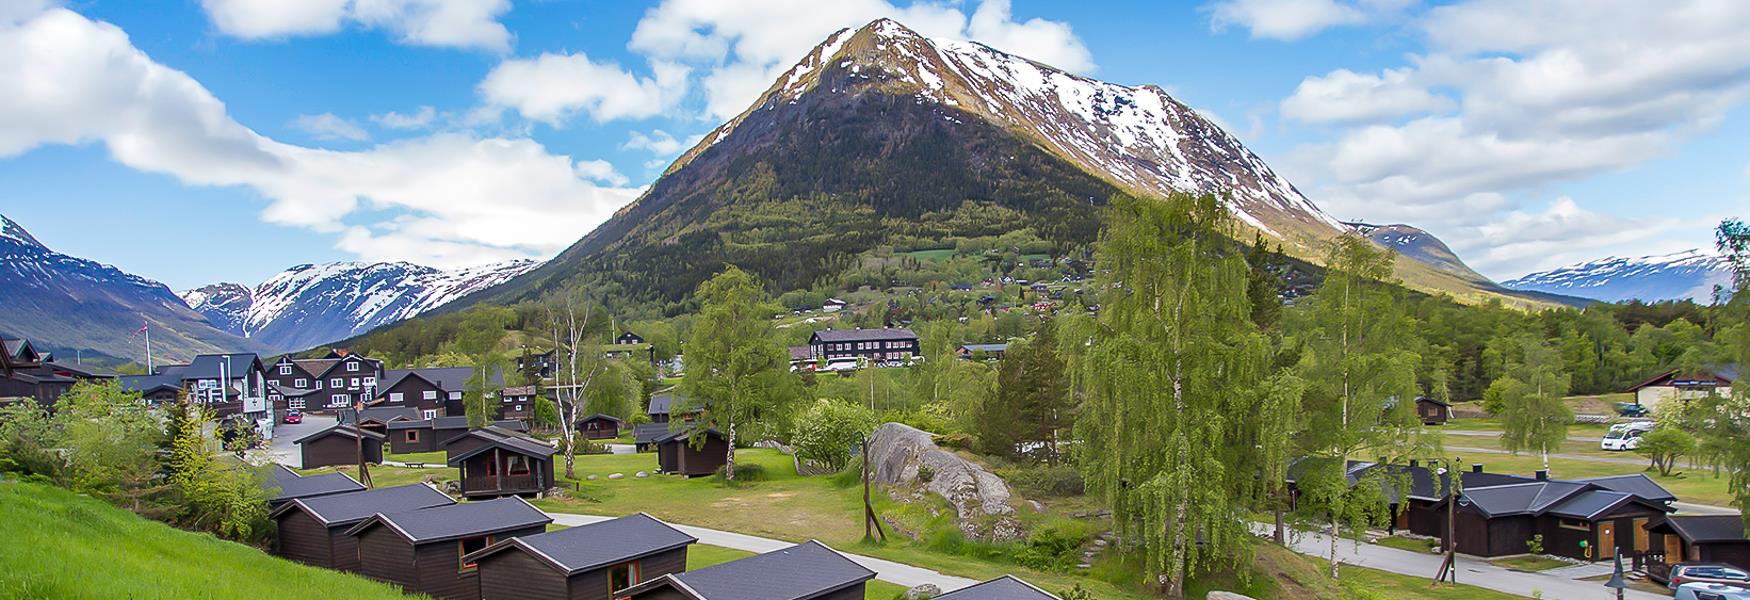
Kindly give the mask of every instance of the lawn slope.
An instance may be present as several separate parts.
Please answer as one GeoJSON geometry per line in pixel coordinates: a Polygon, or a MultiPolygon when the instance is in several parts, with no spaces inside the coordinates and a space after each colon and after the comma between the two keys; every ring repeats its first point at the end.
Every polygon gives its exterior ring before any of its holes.
{"type": "Polygon", "coordinates": [[[0,556],[0,598],[133,598],[248,598],[258,600],[281,598],[407,598],[390,586],[343,573],[301,565],[265,554],[260,550],[207,535],[183,531],[138,516],[98,500],[48,485],[0,480],[0,556]]]}

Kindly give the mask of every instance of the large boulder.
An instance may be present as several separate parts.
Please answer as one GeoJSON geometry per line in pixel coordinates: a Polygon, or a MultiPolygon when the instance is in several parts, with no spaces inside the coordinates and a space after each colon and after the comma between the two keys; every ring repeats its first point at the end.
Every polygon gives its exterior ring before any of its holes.
{"type": "Polygon", "coordinates": [[[930,433],[899,423],[886,423],[877,428],[871,438],[867,456],[872,469],[872,479],[879,484],[924,490],[942,497],[956,508],[959,528],[969,537],[980,539],[1016,539],[1024,533],[1014,514],[1016,510],[1009,504],[1013,493],[1005,481],[982,466],[942,449],[935,444],[930,433]],[[980,524],[990,524],[987,532],[980,524]]]}

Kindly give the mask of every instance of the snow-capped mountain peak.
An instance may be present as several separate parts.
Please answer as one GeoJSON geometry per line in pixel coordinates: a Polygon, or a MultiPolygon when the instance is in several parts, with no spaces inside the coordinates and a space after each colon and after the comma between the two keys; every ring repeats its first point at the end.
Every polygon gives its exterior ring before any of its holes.
{"type": "Polygon", "coordinates": [[[1689,299],[1704,302],[1711,300],[1716,286],[1729,286],[1731,279],[1731,265],[1726,257],[1700,248],[1670,254],[1635,257],[1609,257],[1551,270],[1533,273],[1504,282],[1503,286],[1513,289],[1559,293],[1612,302],[1634,299],[1646,301],[1689,299]]]}
{"type": "Polygon", "coordinates": [[[7,240],[21,245],[47,249],[32,236],[21,226],[3,215],[0,215],[0,239],[7,240]]]}
{"type": "Polygon", "coordinates": [[[404,262],[369,263],[347,262],[296,265],[251,288],[235,284],[216,284],[181,293],[185,301],[217,326],[285,350],[301,349],[349,337],[431,310],[468,294],[491,287],[538,266],[538,261],[520,260],[445,271],[404,262]]]}

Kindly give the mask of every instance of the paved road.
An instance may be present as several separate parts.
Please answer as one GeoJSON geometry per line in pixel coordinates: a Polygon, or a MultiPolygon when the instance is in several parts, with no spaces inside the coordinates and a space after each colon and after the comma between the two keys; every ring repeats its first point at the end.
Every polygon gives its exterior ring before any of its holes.
{"type": "MultiPolygon", "coordinates": [[[[1449,435],[1500,438],[1504,433],[1500,431],[1484,430],[1444,430],[1442,433],[1449,435]]],[[[1594,436],[1567,436],[1568,441],[1595,443],[1600,441],[1598,437],[1594,436]]]]}
{"type": "MultiPolygon", "coordinates": [[[[1530,596],[1535,592],[1541,592],[1541,597],[1556,600],[1583,600],[1615,597],[1600,582],[1580,581],[1549,572],[1535,573],[1518,572],[1495,566],[1480,559],[1459,555],[1458,562],[1457,582],[1522,596],[1530,596]]],[[[1413,552],[1341,539],[1338,546],[1338,555],[1341,562],[1407,575],[1431,579],[1440,566],[1442,555],[1413,552]]],[[[1330,538],[1322,533],[1296,532],[1289,544],[1294,551],[1313,556],[1328,557],[1330,538]]],[[[1623,597],[1633,600],[1667,600],[1668,596],[1628,589],[1623,597]]],[[[1559,569],[1570,574],[1595,574],[1595,569],[1559,569]]],[[[1261,534],[1269,534],[1270,524],[1255,524],[1253,529],[1261,534]]]]}
{"type": "MultiPolygon", "coordinates": [[[[954,590],[974,584],[975,580],[947,575],[931,570],[886,560],[846,553],[847,557],[861,565],[876,572],[876,579],[910,588],[924,584],[934,584],[945,592],[954,590]]],[[[791,542],[685,525],[671,524],[676,528],[697,538],[700,543],[759,553],[765,553],[793,546],[791,542]]],[[[558,513],[547,513],[560,525],[577,526],[610,519],[611,517],[558,513]]]]}
{"type": "MultiPolygon", "coordinates": [[[[1615,457],[1603,457],[1564,453],[1550,453],[1550,458],[1591,462],[1643,466],[1649,464],[1648,460],[1639,458],[1615,457]]],[[[1456,446],[1444,446],[1444,450],[1493,454],[1511,454],[1511,452],[1496,448],[1487,448],[1456,446]]],[[[1538,452],[1521,452],[1522,455],[1541,456],[1538,452]]]]}
{"type": "Polygon", "coordinates": [[[305,414],[302,424],[290,424],[280,423],[275,425],[275,435],[270,444],[268,455],[271,460],[292,468],[301,468],[301,453],[293,441],[333,426],[336,422],[334,416],[326,415],[305,414]]]}

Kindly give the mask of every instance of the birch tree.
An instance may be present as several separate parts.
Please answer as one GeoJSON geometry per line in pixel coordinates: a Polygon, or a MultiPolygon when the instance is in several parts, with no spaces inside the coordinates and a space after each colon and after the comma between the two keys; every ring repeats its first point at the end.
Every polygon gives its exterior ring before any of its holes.
{"type": "Polygon", "coordinates": [[[788,354],[769,318],[779,309],[766,301],[766,293],[754,276],[730,265],[726,270],[700,285],[694,296],[702,305],[686,348],[686,375],[680,387],[691,408],[702,408],[704,419],[723,429],[728,442],[724,472],[726,480],[733,481],[738,430],[753,423],[762,414],[772,413],[796,391],[795,376],[788,371],[788,354]]]}
{"type": "Polygon", "coordinates": [[[1568,394],[1569,378],[1563,371],[1563,361],[1558,351],[1541,338],[1527,334],[1519,340],[1522,345],[1521,359],[1509,367],[1505,375],[1490,384],[1490,391],[1501,401],[1503,426],[1502,447],[1512,452],[1535,451],[1541,453],[1544,470],[1549,469],[1549,448],[1558,447],[1566,438],[1575,413],[1561,400],[1568,394]]]}
{"type": "MultiPolygon", "coordinates": [[[[1430,456],[1434,439],[1426,435],[1413,407],[1418,391],[1416,367],[1421,361],[1415,349],[1414,323],[1403,308],[1402,289],[1391,279],[1393,255],[1354,234],[1338,239],[1326,261],[1327,276],[1316,291],[1291,314],[1299,334],[1300,360],[1295,369],[1306,386],[1302,404],[1306,421],[1300,435],[1303,455],[1313,458],[1295,480],[1301,493],[1301,509],[1324,518],[1330,530],[1329,575],[1338,578],[1337,547],[1345,526],[1353,533],[1388,517],[1380,481],[1352,481],[1348,462],[1363,450],[1371,451],[1367,459],[1385,458],[1387,464],[1413,456],[1430,456]]],[[[1375,479],[1387,475],[1388,469],[1373,469],[1367,474],[1375,479]]]]}
{"type": "Polygon", "coordinates": [[[597,315],[597,306],[586,298],[566,293],[547,306],[549,333],[555,351],[554,388],[560,415],[561,449],[564,456],[564,477],[575,479],[575,457],[579,441],[576,423],[582,417],[586,399],[597,379],[607,368],[599,335],[605,328],[606,319],[597,315]]]}
{"type": "Polygon", "coordinates": [[[1166,597],[1183,598],[1187,578],[1197,572],[1238,568],[1249,555],[1248,492],[1258,474],[1233,467],[1252,452],[1249,436],[1235,435],[1253,419],[1249,388],[1268,376],[1270,348],[1250,317],[1252,305],[1247,293],[1250,270],[1232,242],[1234,227],[1225,205],[1216,197],[1176,195],[1164,201],[1115,197],[1097,247],[1095,284],[1101,309],[1096,323],[1085,331],[1087,347],[1076,367],[1086,397],[1076,426],[1078,462],[1090,489],[1110,503],[1119,533],[1137,546],[1166,597]]]}

